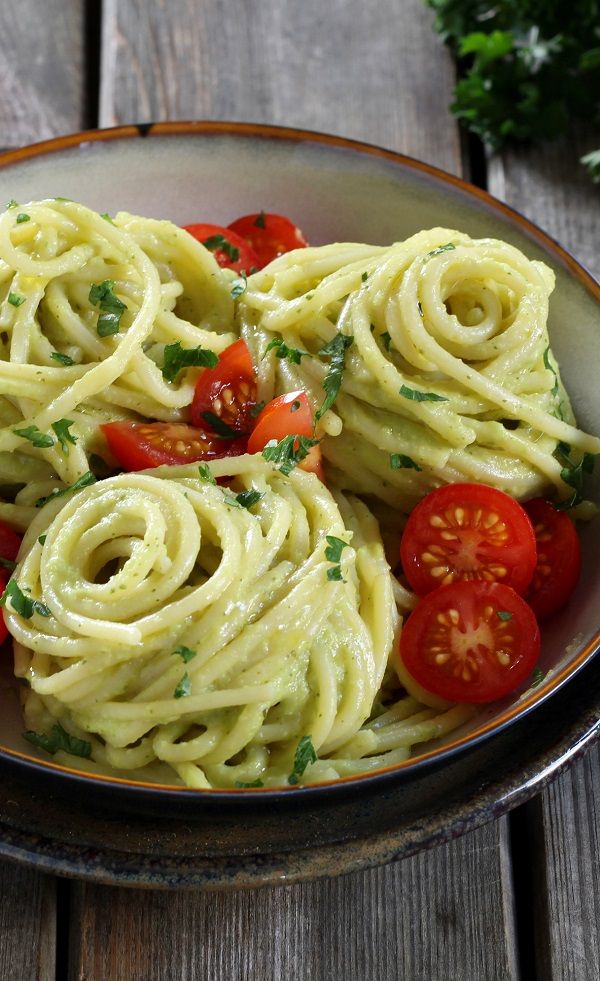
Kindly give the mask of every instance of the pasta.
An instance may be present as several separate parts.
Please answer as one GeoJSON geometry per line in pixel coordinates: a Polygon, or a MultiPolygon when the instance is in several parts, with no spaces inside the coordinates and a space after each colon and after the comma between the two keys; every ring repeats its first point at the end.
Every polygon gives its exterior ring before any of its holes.
{"type": "Polygon", "coordinates": [[[333,780],[399,763],[421,745],[453,731],[473,715],[473,707],[445,703],[409,679],[396,654],[402,623],[416,599],[393,574],[381,534],[384,527],[397,553],[397,530],[414,504],[435,486],[464,479],[488,483],[521,498],[550,493],[571,494],[556,448],[567,443],[576,460],[600,450],[600,441],[578,430],[548,342],[546,320],[553,273],[504,243],[437,228],[386,248],[350,243],[303,249],[282,256],[243,281],[219,267],[210,251],[170,223],[120,213],[112,220],[71,201],[56,199],[6,209],[0,224],[0,519],[25,532],[17,566],[3,600],[30,734],[46,749],[50,733],[58,733],[57,760],[71,763],[75,745],[87,768],[198,788],[272,786],[333,780]],[[165,370],[169,349],[218,356],[241,335],[257,369],[259,401],[303,388],[311,400],[327,468],[327,483],[265,452],[118,474],[99,427],[110,420],[185,422],[204,360],[184,359],[171,377],[165,370]]]}

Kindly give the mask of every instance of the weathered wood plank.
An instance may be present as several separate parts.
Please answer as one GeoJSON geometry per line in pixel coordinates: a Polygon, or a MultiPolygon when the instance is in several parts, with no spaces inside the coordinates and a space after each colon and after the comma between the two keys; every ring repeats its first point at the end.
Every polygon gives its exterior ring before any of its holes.
{"type": "Polygon", "coordinates": [[[417,156],[454,172],[460,172],[458,132],[448,116],[447,105],[455,69],[431,29],[431,17],[421,0],[382,0],[368,5],[360,0],[263,0],[238,4],[227,16],[221,3],[190,0],[104,0],[100,125],[184,118],[233,119],[319,129],[376,143],[417,156]]]}
{"type": "Polygon", "coordinates": [[[19,146],[83,128],[86,124],[86,96],[84,82],[84,24],[85,4],[77,0],[47,0],[41,5],[35,0],[1,0],[0,13],[0,148],[19,146]]]}
{"type": "Polygon", "coordinates": [[[71,979],[111,977],[111,981],[198,978],[204,981],[338,981],[445,981],[449,978],[509,981],[518,977],[513,942],[514,931],[505,820],[490,830],[482,829],[432,853],[423,854],[394,865],[341,878],[271,890],[240,892],[234,894],[133,892],[119,889],[76,884],[72,924],[71,979]]]}
{"type": "Polygon", "coordinates": [[[54,981],[56,974],[56,884],[54,878],[32,871],[22,869],[12,864],[0,861],[0,978],[12,981],[54,981]]]}

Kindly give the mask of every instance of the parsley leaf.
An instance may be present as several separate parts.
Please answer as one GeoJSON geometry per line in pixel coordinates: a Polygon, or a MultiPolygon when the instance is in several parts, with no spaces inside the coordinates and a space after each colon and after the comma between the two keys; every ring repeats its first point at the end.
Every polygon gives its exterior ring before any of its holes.
{"type": "Polygon", "coordinates": [[[325,556],[328,561],[336,563],[340,562],[342,552],[345,547],[348,547],[348,543],[334,536],[327,535],[326,540],[328,544],[325,550],[325,556]]]}
{"type": "Polygon", "coordinates": [[[381,341],[382,341],[386,351],[389,352],[391,344],[391,335],[386,331],[379,334],[381,341]]]}
{"type": "Polygon", "coordinates": [[[69,356],[55,351],[49,356],[63,366],[71,366],[75,364],[74,360],[69,356]]]}
{"type": "Polygon", "coordinates": [[[311,736],[303,736],[299,742],[295,754],[292,773],[288,776],[288,783],[294,785],[298,783],[300,778],[304,773],[309,764],[313,764],[317,761],[318,757],[312,742],[311,736]]]}
{"type": "Polygon", "coordinates": [[[198,468],[200,477],[203,481],[207,482],[213,485],[216,485],[216,480],[209,468],[205,463],[200,463],[198,468]]]}
{"type": "Polygon", "coordinates": [[[235,300],[245,293],[247,289],[247,277],[244,271],[239,276],[231,282],[230,296],[235,300]]]}
{"type": "Polygon", "coordinates": [[[187,663],[197,656],[197,651],[193,650],[188,647],[184,645],[178,645],[172,653],[181,657],[184,663],[187,663]]]}
{"type": "Polygon", "coordinates": [[[34,424],[24,429],[14,429],[13,433],[21,437],[30,441],[36,448],[48,448],[54,446],[54,439],[48,434],[42,433],[34,424]]]}
{"type": "Polygon", "coordinates": [[[533,670],[531,677],[531,682],[529,688],[533,688],[538,687],[545,678],[547,674],[537,667],[533,670]]]}
{"type": "Polygon", "coordinates": [[[223,438],[234,438],[239,436],[240,434],[232,428],[217,415],[210,411],[201,412],[201,416],[204,420],[212,429],[216,433],[223,438]]]}
{"type": "Polygon", "coordinates": [[[320,440],[298,435],[290,434],[278,442],[270,441],[262,451],[263,458],[268,461],[281,464],[278,469],[286,475],[307,457],[310,449],[317,444],[320,440]]]}
{"type": "Polygon", "coordinates": [[[19,213],[16,218],[16,223],[19,224],[24,223],[30,221],[30,217],[28,214],[24,213],[19,213]]]}
{"type": "Polygon", "coordinates": [[[439,247],[438,247],[431,251],[426,254],[429,256],[435,256],[442,253],[454,250],[457,248],[453,243],[448,243],[444,245],[439,247]]]}
{"type": "Polygon", "coordinates": [[[315,414],[315,420],[320,419],[327,410],[331,408],[340,390],[345,363],[346,352],[353,342],[353,337],[338,333],[334,338],[323,346],[319,351],[319,355],[331,358],[328,372],[323,384],[326,398],[315,414]]]}
{"type": "Polygon", "coordinates": [[[260,401],[250,409],[250,416],[255,419],[265,407],[266,403],[265,401],[260,401]]]}
{"type": "Polygon", "coordinates": [[[270,350],[275,349],[277,359],[286,359],[295,364],[300,365],[302,357],[311,357],[310,353],[294,348],[288,347],[283,338],[273,338],[267,345],[263,357],[264,358],[270,350]]]}
{"type": "Polygon", "coordinates": [[[99,216],[109,223],[114,225],[114,222],[109,213],[105,212],[103,213],[99,216]]]}
{"type": "Polygon", "coordinates": [[[18,207],[18,202],[14,199],[12,199],[7,202],[6,207],[5,205],[6,210],[12,209],[16,207],[18,207]]]}
{"type": "Polygon", "coordinates": [[[91,757],[91,743],[71,735],[57,722],[52,728],[50,735],[37,733],[33,731],[25,731],[24,736],[30,743],[43,749],[53,756],[57,751],[63,751],[71,755],[86,758],[91,757]]]}
{"type": "Polygon", "coordinates": [[[236,502],[243,508],[249,509],[257,503],[265,494],[253,488],[241,492],[235,496],[236,502]]]}
{"type": "Polygon", "coordinates": [[[45,543],[47,535],[45,534],[43,534],[39,536],[38,539],[39,544],[43,546],[45,543]]]}
{"type": "MultiPolygon", "coordinates": [[[[564,482],[573,488],[573,493],[569,498],[554,505],[557,510],[566,510],[574,506],[583,500],[583,488],[584,476],[593,472],[595,461],[594,455],[588,453],[584,453],[582,458],[578,464],[571,464],[571,461],[567,458],[568,465],[561,469],[561,477],[564,482]]],[[[561,449],[563,444],[558,444],[557,450],[561,449]]]]}
{"type": "Polygon", "coordinates": [[[11,291],[9,292],[7,297],[8,303],[17,308],[26,302],[24,297],[11,291]]]}
{"type": "Polygon", "coordinates": [[[558,395],[559,391],[558,377],[556,372],[554,368],[550,362],[549,357],[550,348],[549,346],[544,350],[543,357],[543,361],[545,368],[549,370],[553,374],[554,378],[554,384],[551,393],[554,396],[558,395]]]}
{"type": "Polygon", "coordinates": [[[68,456],[69,450],[68,443],[75,445],[78,438],[69,432],[69,428],[75,423],[71,420],[61,419],[56,422],[52,423],[52,427],[59,441],[63,452],[68,456]]]}
{"type": "Polygon", "coordinates": [[[260,213],[256,218],[253,224],[256,227],[263,229],[266,227],[266,216],[264,210],[261,209],[260,213]]]}
{"type": "Polygon", "coordinates": [[[327,570],[326,576],[329,581],[344,581],[342,576],[341,569],[340,565],[335,565],[327,570]]]}
{"type": "Polygon", "coordinates": [[[259,777],[257,779],[251,782],[236,781],[234,785],[236,788],[241,789],[260,788],[265,786],[263,782],[259,777]]]}
{"type": "Polygon", "coordinates": [[[214,368],[218,362],[218,356],[212,351],[198,347],[190,349],[183,348],[180,341],[165,345],[162,375],[167,381],[174,382],[179,374],[184,368],[200,366],[214,368]]]}
{"type": "Polygon", "coordinates": [[[209,237],[201,243],[211,251],[223,251],[230,261],[234,263],[239,259],[240,253],[239,249],[226,239],[224,235],[220,233],[209,237]]]}
{"type": "Polygon", "coordinates": [[[114,280],[105,280],[101,283],[92,285],[89,292],[89,302],[100,307],[101,312],[99,316],[96,329],[99,336],[104,337],[118,333],[122,314],[128,308],[114,293],[114,280]]]}
{"type": "Polygon", "coordinates": [[[91,471],[87,471],[71,485],[61,489],[56,489],[50,494],[44,497],[38,499],[35,503],[35,507],[39,508],[44,506],[48,502],[69,493],[77,491],[96,482],[96,477],[91,471]]]}
{"type": "Polygon", "coordinates": [[[174,691],[173,696],[176,699],[189,696],[191,692],[191,679],[186,671],[174,691]]]}
{"type": "Polygon", "coordinates": [[[412,389],[403,384],[398,393],[407,399],[419,402],[428,401],[437,402],[448,401],[447,398],[431,392],[422,392],[418,390],[412,389]]]}
{"type": "Polygon", "coordinates": [[[367,281],[368,277],[368,271],[367,273],[366,271],[362,273],[361,280],[363,283],[367,281]]]}
{"type": "Polygon", "coordinates": [[[422,468],[410,457],[406,455],[398,453],[391,453],[389,457],[390,468],[395,470],[400,469],[413,469],[422,473],[422,468]]]}
{"type": "Polygon", "coordinates": [[[512,612],[499,610],[497,612],[497,616],[500,620],[504,621],[508,621],[512,619],[513,615],[512,612]]]}
{"type": "Polygon", "coordinates": [[[10,579],[0,599],[0,606],[6,606],[7,600],[10,599],[13,610],[25,619],[29,619],[36,613],[44,617],[50,617],[51,613],[46,605],[37,600],[34,600],[24,594],[14,579],[10,579]]]}

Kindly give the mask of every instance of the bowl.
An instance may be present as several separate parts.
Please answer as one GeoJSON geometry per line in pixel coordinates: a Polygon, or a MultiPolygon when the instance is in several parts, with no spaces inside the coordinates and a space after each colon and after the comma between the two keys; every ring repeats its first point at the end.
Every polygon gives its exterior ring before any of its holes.
{"type": "MultiPolygon", "coordinates": [[[[276,881],[282,855],[303,855],[296,878],[342,871],[389,859],[480,823],[520,801],[593,737],[595,708],[587,685],[574,690],[577,673],[596,669],[589,663],[599,647],[600,557],[594,543],[597,521],[582,530],[583,579],[572,602],[544,629],[541,668],[546,678],[539,686],[486,707],[444,745],[429,747],[407,762],[371,774],[303,788],[252,790],[197,790],[94,775],[53,763],[23,741],[19,704],[7,657],[0,674],[0,766],[21,805],[17,818],[5,802],[0,805],[0,852],[33,864],[110,881],[147,882],[149,860],[158,884],[181,884],[186,870],[175,872],[172,860],[181,845],[195,884],[223,886],[276,881]],[[166,859],[164,821],[175,815],[193,825],[193,845],[183,832],[166,859]],[[129,822],[137,866],[110,819],[116,806],[129,822]],[[40,827],[32,797],[57,803],[52,832],[40,827]],[[97,855],[114,856],[94,873],[80,858],[91,847],[97,855]],[[562,721],[539,732],[541,718],[562,721]],[[61,805],[69,801],[67,825],[61,805]],[[432,807],[441,817],[430,825],[432,807]]],[[[314,245],[337,240],[387,244],[437,224],[462,230],[472,236],[501,238],[551,266],[557,275],[549,322],[551,341],[580,426],[600,432],[600,398],[594,366],[600,361],[600,287],[575,260],[541,230],[486,193],[432,167],[384,149],[321,134],[252,124],[184,122],[115,128],[63,137],[0,156],[0,183],[5,200],[68,196],[101,212],[123,210],[186,224],[197,219],[226,224],[239,215],[263,209],[290,215],[314,245]]]]}

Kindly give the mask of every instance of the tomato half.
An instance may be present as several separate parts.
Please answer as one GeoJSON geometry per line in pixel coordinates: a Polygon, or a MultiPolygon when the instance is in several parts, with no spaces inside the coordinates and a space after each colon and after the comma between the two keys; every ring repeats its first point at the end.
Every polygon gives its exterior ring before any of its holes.
{"type": "Polygon", "coordinates": [[[238,340],[223,351],[216,366],[205,370],[199,375],[191,407],[191,422],[196,426],[210,432],[214,431],[224,435],[228,430],[235,433],[246,433],[252,430],[255,420],[252,413],[256,405],[256,383],[254,367],[248,348],[244,340],[238,340]]]}
{"type": "Polygon", "coordinates": [[[21,537],[8,525],[0,521],[0,557],[11,561],[15,561],[21,544],[21,537]]]}
{"type": "Polygon", "coordinates": [[[278,256],[298,248],[307,247],[308,244],[299,228],[287,217],[277,214],[261,212],[244,216],[237,219],[229,225],[228,229],[242,237],[249,243],[258,259],[258,267],[262,268],[278,256]]]}
{"type": "Polygon", "coordinates": [[[215,459],[227,456],[240,455],[246,451],[246,438],[230,439],[222,439],[215,435],[206,433],[185,424],[156,422],[148,423],[114,422],[100,425],[112,453],[123,468],[128,471],[135,471],[163,465],[170,465],[190,463],[195,461],[215,459]]]}
{"type": "Polygon", "coordinates": [[[423,687],[444,699],[475,704],[493,701],[514,690],[529,676],[538,659],[540,651],[540,632],[534,613],[528,605],[512,588],[496,583],[458,581],[432,591],[420,601],[402,629],[400,644],[400,655],[406,669],[423,687]]]}
{"type": "Polygon", "coordinates": [[[252,247],[246,239],[230,229],[217,225],[205,223],[197,223],[183,226],[185,230],[212,252],[219,266],[248,274],[259,268],[259,260],[252,247]]]}
{"type": "Polygon", "coordinates": [[[471,483],[443,485],[421,500],[409,517],[402,537],[400,551],[403,570],[411,586],[421,596],[437,587],[461,580],[499,581],[523,594],[532,578],[536,563],[536,544],[532,525],[523,508],[507,494],[485,485],[471,483]]]}
{"type": "Polygon", "coordinates": [[[311,437],[313,433],[313,416],[308,398],[303,389],[274,398],[266,405],[257,417],[254,429],[250,436],[248,443],[248,453],[255,453],[260,452],[270,440],[279,441],[289,434],[311,437]]]}
{"type": "Polygon", "coordinates": [[[531,583],[524,596],[539,619],[543,619],[562,608],[567,602],[575,588],[579,579],[581,570],[581,548],[578,534],[572,521],[567,514],[556,510],[550,503],[542,499],[535,499],[526,503],[524,507],[533,525],[537,547],[537,562],[531,583]]]}

